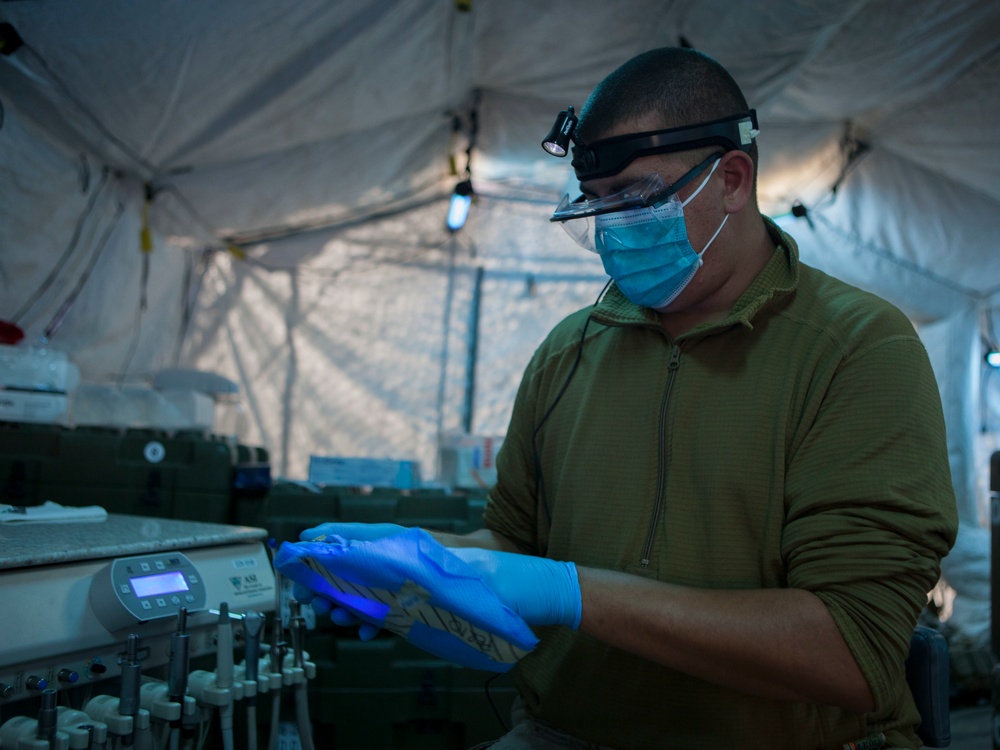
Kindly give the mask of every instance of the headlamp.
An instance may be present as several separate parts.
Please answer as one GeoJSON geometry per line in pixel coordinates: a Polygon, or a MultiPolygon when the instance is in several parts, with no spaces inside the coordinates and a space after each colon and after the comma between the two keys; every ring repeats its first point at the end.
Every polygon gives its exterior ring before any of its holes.
{"type": "Polygon", "coordinates": [[[565,110],[561,111],[548,135],[542,140],[542,146],[545,151],[554,156],[563,157],[567,155],[570,141],[575,141],[575,130],[578,119],[574,114],[574,108],[570,106],[565,110]]]}
{"type": "Polygon", "coordinates": [[[570,140],[574,141],[572,165],[580,182],[617,174],[637,158],[648,155],[675,152],[710,146],[719,146],[727,150],[738,150],[749,152],[759,132],[756,113],[753,109],[743,114],[699,124],[654,131],[627,134],[600,140],[589,145],[579,142],[575,136],[577,118],[570,109],[561,113],[543,146],[550,153],[563,156],[570,140]],[[553,147],[562,147],[563,154],[549,148],[550,142],[553,147]],[[565,131],[565,137],[561,140],[555,137],[565,131]]]}

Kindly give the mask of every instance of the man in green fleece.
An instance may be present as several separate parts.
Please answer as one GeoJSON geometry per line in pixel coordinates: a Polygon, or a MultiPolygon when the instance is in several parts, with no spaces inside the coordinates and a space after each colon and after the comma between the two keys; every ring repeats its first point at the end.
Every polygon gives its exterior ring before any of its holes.
{"type": "MultiPolygon", "coordinates": [[[[552,135],[571,140],[582,196],[562,201],[553,217],[600,257],[613,282],[596,305],[565,318],[539,346],[521,382],[486,510],[484,529],[468,536],[434,535],[480,572],[499,597],[533,626],[542,642],[514,668],[520,695],[516,726],[492,748],[777,748],[830,750],[873,735],[884,734],[886,747],[917,748],[919,718],[905,680],[904,663],[913,629],[957,532],[957,519],[937,386],[924,349],[905,315],[886,302],[800,263],[794,240],[761,214],[756,203],[756,118],[732,77],[717,62],[693,50],[665,48],[638,55],[608,76],[593,92],[578,119],[568,110],[552,135]]],[[[303,532],[369,540],[398,530],[384,525],[333,524],[303,532]]]]}

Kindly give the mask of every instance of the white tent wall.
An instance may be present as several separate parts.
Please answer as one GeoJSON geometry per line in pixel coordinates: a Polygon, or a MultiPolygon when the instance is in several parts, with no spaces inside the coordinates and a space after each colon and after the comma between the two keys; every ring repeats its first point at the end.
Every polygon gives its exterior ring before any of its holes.
{"type": "Polygon", "coordinates": [[[66,351],[80,370],[82,382],[115,382],[131,378],[140,379],[175,361],[179,348],[184,310],[181,304],[189,270],[186,254],[154,233],[154,250],[145,256],[140,246],[143,196],[140,185],[102,171],[89,156],[74,153],[51,139],[8,104],[1,136],[16,141],[18,148],[0,148],[0,173],[5,184],[0,223],[0,296],[3,318],[21,325],[35,342],[47,333],[48,345],[66,351]],[[147,279],[143,282],[143,260],[149,261],[147,279]]]}
{"type": "Polygon", "coordinates": [[[269,446],[276,474],[305,479],[310,455],[372,456],[419,460],[426,479],[435,477],[439,435],[462,431],[494,435],[504,434],[522,369],[548,329],[570,312],[593,302],[606,281],[596,255],[581,264],[579,248],[545,218],[551,206],[478,197],[467,226],[454,236],[444,230],[445,202],[346,229],[312,232],[252,249],[248,262],[223,253],[216,256],[204,278],[200,304],[183,357],[187,363],[228,376],[242,384],[252,425],[245,438],[269,446]]]}

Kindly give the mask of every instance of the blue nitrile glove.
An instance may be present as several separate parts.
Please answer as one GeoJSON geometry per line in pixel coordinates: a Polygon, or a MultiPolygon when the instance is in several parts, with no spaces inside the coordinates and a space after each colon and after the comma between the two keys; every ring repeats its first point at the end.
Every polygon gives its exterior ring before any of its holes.
{"type": "Polygon", "coordinates": [[[450,552],[471,566],[504,604],[518,614],[530,625],[564,625],[574,629],[578,628],[582,614],[582,601],[576,566],[571,562],[561,562],[535,556],[476,548],[449,548],[450,552]]]}
{"type": "MultiPolygon", "coordinates": [[[[347,540],[372,541],[404,532],[406,527],[390,523],[329,522],[303,530],[298,537],[302,541],[332,541],[336,538],[347,540]]],[[[373,639],[381,630],[362,621],[346,610],[334,607],[333,603],[299,584],[295,584],[293,593],[296,600],[303,604],[310,604],[317,615],[322,616],[329,614],[331,620],[337,625],[346,627],[359,626],[359,638],[366,641],[373,639]]]]}
{"type": "Polygon", "coordinates": [[[275,555],[274,566],[282,575],[319,594],[315,598],[334,602],[334,612],[343,609],[367,623],[376,633],[379,628],[393,632],[419,648],[463,666],[499,672],[507,671],[539,642],[524,619],[502,601],[474,567],[453,554],[422,529],[412,527],[399,534],[370,541],[344,541],[283,543],[275,555]]]}

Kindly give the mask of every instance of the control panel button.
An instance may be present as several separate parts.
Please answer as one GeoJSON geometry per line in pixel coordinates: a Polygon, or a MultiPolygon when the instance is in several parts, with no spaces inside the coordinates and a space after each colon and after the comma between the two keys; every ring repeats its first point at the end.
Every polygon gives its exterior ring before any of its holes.
{"type": "Polygon", "coordinates": [[[153,608],[152,603],[147,600],[143,600],[140,602],[142,609],[147,610],[152,610],[153,608]]]}

